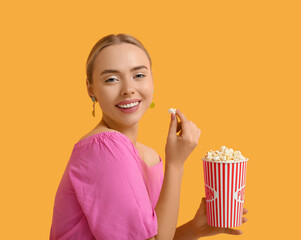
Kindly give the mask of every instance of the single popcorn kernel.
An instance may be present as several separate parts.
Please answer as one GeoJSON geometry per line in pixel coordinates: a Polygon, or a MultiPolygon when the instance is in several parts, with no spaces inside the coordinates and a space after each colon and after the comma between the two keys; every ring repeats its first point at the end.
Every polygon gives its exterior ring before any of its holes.
{"type": "Polygon", "coordinates": [[[212,161],[238,161],[249,160],[243,156],[240,151],[235,151],[231,148],[228,149],[226,146],[222,146],[219,151],[215,151],[211,150],[206,153],[204,158],[203,159],[203,160],[212,161]]]}
{"type": "Polygon", "coordinates": [[[172,108],[171,108],[167,111],[170,113],[172,113],[176,114],[176,109],[172,108]]]}

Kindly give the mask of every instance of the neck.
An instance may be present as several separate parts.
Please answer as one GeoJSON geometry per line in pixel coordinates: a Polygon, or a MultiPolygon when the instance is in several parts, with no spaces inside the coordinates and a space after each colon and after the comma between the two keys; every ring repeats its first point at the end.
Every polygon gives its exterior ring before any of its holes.
{"type": "Polygon", "coordinates": [[[118,125],[113,122],[107,120],[103,117],[99,124],[95,127],[97,128],[101,128],[113,130],[120,132],[128,137],[131,141],[136,148],[137,146],[137,138],[139,126],[138,123],[132,126],[118,125]]]}

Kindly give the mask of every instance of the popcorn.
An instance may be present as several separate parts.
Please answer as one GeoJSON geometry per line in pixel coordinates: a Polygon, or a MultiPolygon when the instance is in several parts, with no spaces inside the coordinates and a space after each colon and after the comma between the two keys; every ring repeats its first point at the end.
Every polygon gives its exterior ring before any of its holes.
{"type": "Polygon", "coordinates": [[[170,113],[172,113],[176,114],[176,109],[172,108],[171,108],[167,111],[170,113]]]}
{"type": "Polygon", "coordinates": [[[220,150],[220,152],[221,152],[225,151],[226,147],[224,146],[222,146],[220,150]]]}
{"type": "Polygon", "coordinates": [[[208,151],[203,159],[209,161],[240,161],[247,160],[241,153],[240,151],[234,151],[231,147],[229,150],[226,146],[222,146],[219,151],[211,151],[213,150],[208,151]]]}

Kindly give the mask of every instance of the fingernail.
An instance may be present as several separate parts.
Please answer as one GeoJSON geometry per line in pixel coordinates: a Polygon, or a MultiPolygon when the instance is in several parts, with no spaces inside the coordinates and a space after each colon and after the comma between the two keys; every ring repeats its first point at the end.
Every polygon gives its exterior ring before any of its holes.
{"type": "Polygon", "coordinates": [[[175,117],[173,113],[171,113],[171,119],[172,121],[175,117]]]}

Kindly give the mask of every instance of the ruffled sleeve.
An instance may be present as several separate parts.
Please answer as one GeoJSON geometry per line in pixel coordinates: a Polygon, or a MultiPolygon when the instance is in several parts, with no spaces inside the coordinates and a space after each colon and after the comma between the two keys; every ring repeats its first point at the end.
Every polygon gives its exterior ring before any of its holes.
{"type": "Polygon", "coordinates": [[[88,222],[91,231],[96,239],[109,240],[116,239],[123,240],[135,240],[151,238],[157,234],[157,217],[155,211],[152,206],[139,166],[135,158],[135,153],[132,146],[123,138],[116,134],[110,134],[105,137],[102,135],[83,145],[78,145],[71,158],[69,170],[69,177],[79,203],[88,222]]]}

